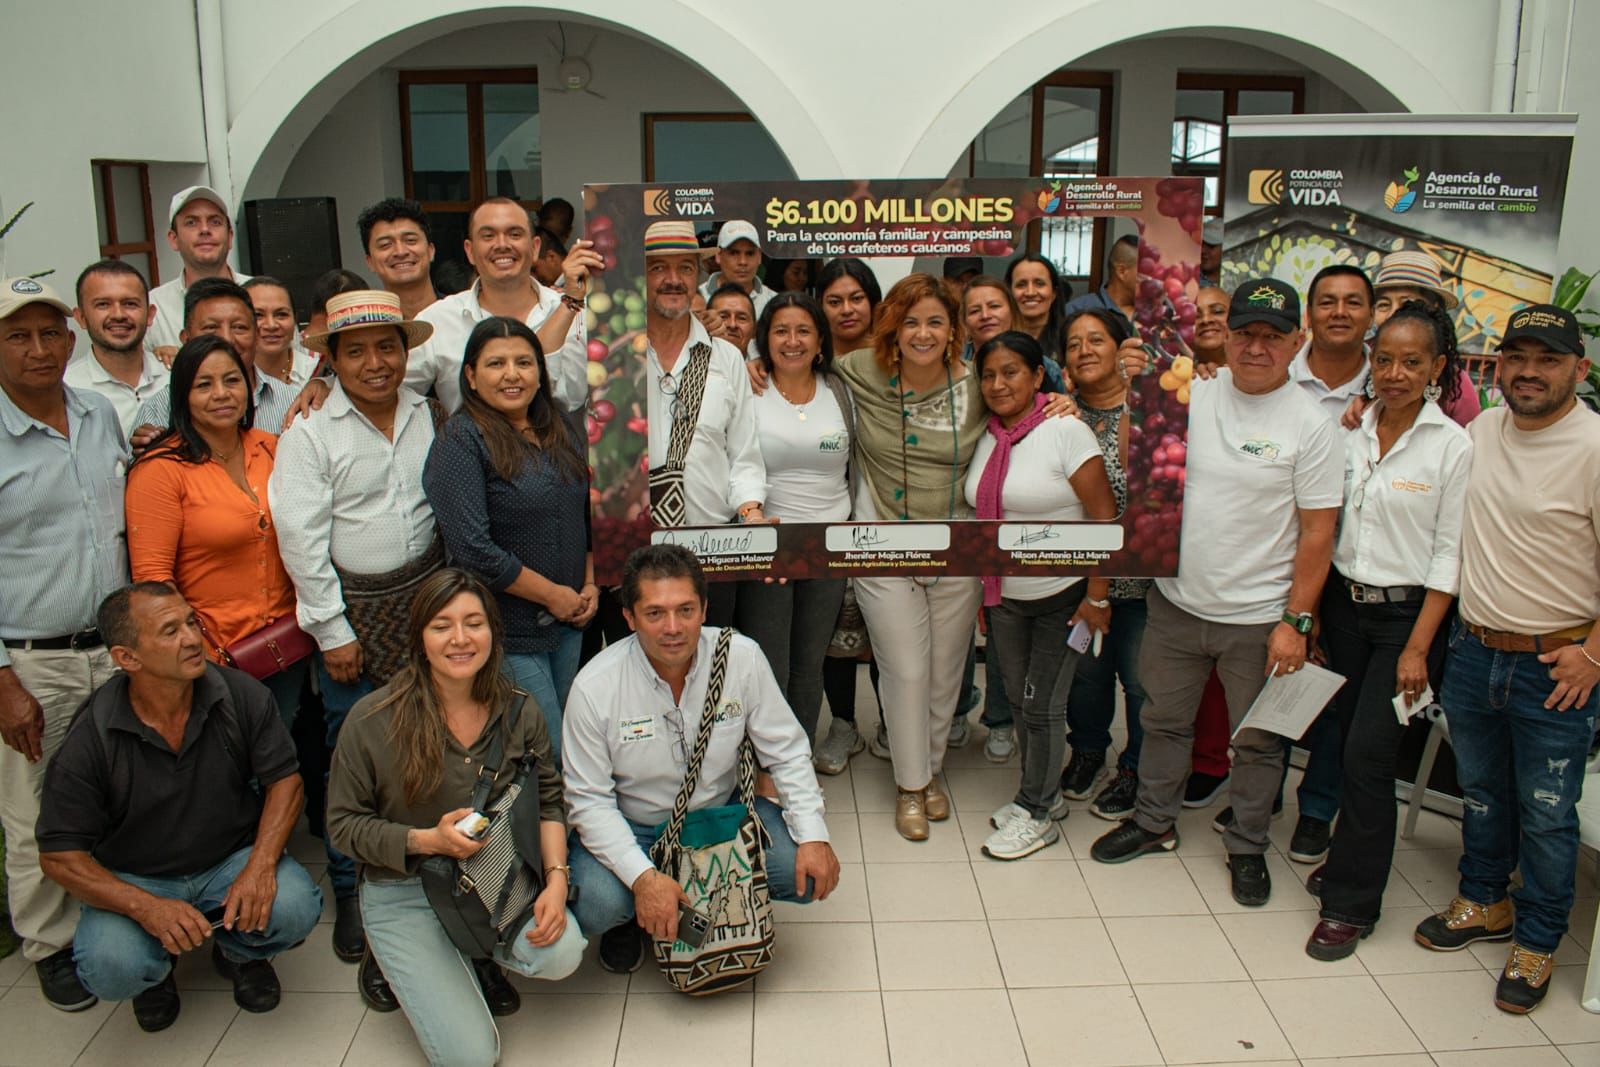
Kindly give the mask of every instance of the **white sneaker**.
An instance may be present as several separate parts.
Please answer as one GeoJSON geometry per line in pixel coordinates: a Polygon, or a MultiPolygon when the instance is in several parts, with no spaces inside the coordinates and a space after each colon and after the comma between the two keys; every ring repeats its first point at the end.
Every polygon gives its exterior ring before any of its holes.
{"type": "Polygon", "coordinates": [[[969,738],[970,728],[967,716],[958,716],[953,720],[947,740],[947,749],[958,749],[964,747],[969,738]]]}
{"type": "Polygon", "coordinates": [[[845,769],[851,757],[865,748],[866,743],[853,722],[838,719],[834,719],[824,740],[816,749],[813,762],[818,774],[837,775],[845,769]]]}
{"type": "Polygon", "coordinates": [[[999,860],[1010,860],[1019,859],[1050,846],[1060,840],[1060,830],[1053,819],[1036,819],[1025,817],[1011,820],[991,834],[982,847],[983,852],[990,857],[999,860]]]}
{"type": "MultiPolygon", "coordinates": [[[[1000,829],[1007,823],[1019,819],[1026,819],[1031,817],[1027,810],[1014,802],[1010,802],[995,811],[988,820],[993,828],[1000,829]]],[[[1067,797],[1059,794],[1049,813],[1049,820],[1056,822],[1065,820],[1071,812],[1067,797]]]]}
{"type": "Polygon", "coordinates": [[[888,734],[885,726],[880,720],[875,733],[868,743],[868,749],[873,756],[886,760],[891,759],[888,734]]]}
{"type": "Polygon", "coordinates": [[[1016,749],[1014,728],[1009,726],[998,726],[990,729],[984,746],[984,755],[988,761],[1005,764],[1015,753],[1016,749]]]}

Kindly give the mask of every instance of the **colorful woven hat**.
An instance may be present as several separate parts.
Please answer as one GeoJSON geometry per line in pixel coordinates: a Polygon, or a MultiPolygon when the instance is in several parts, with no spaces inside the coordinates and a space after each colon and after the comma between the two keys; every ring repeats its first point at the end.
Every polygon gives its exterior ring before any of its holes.
{"type": "Polygon", "coordinates": [[[398,296],[391,292],[379,290],[353,290],[329,298],[326,309],[326,330],[306,334],[304,341],[306,347],[324,354],[329,354],[328,338],[334,334],[372,326],[398,326],[405,334],[407,350],[413,349],[424,343],[433,333],[432,323],[404,319],[398,296]]]}
{"type": "Polygon", "coordinates": [[[714,249],[700,248],[693,224],[689,221],[675,220],[662,220],[650,224],[646,230],[644,240],[644,253],[646,257],[664,255],[696,254],[705,257],[714,254],[714,249]]]}
{"type": "Polygon", "coordinates": [[[1433,293],[1440,298],[1447,310],[1457,307],[1459,300],[1453,292],[1444,287],[1440,266],[1434,258],[1426,253],[1415,251],[1398,251],[1385,256],[1381,262],[1374,283],[1374,290],[1381,290],[1387,287],[1404,287],[1418,289],[1433,293]]]}

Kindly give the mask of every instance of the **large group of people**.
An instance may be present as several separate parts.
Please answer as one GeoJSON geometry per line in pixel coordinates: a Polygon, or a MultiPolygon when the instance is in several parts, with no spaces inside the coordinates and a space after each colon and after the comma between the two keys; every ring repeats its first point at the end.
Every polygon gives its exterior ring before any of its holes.
{"type": "MultiPolygon", "coordinates": [[[[1464,805],[1460,892],[1414,935],[1429,950],[1511,941],[1494,1003],[1524,1013],[1544,998],[1573,901],[1578,799],[1600,694],[1600,418],[1574,392],[1589,365],[1575,317],[1548,304],[1516,311],[1499,341],[1499,404],[1483,410],[1456,345],[1449,289],[1425,253],[1397,252],[1372,277],[1350,264],[1326,267],[1303,294],[1271,277],[1218,289],[1210,267],[1196,296],[1179,574],[708,581],[692,552],[663,544],[634,551],[617,589],[597,588],[588,522],[586,291],[605,260],[554,201],[536,221],[517,202],[493,197],[469,213],[464,251],[476,278],[450,296],[435,291],[430,220],[414,202],[387,199],[359,216],[371,281],[341,270],[320,282],[303,329],[285,284],[228,268],[233,229],[221,196],[198,186],[174,197],[168,221],[183,273],[155,290],[125,262],[101,260],[77,278],[76,309],[35,279],[0,281],[0,570],[0,788],[10,913],[48,1002],[67,1011],[130,998],[140,1027],[156,1032],[177,1019],[176,957],[206,948],[245,1011],[271,1011],[280,995],[271,960],[304,940],[321,911],[321,891],[284,849],[309,793],[290,730],[314,707],[327,756],[325,835],[336,951],[375,1010],[403,1010],[432,1063],[492,1063],[499,1054],[494,1020],[521,1003],[505,972],[558,981],[579,967],[588,938],[608,970],[637,969],[650,939],[675,938],[684,892],[651,858],[694,754],[693,809],[727,803],[751,749],[772,897],[800,903],[825,898],[838,881],[817,774],[840,774],[864,748],[892,764],[895,831],[920,842],[952,814],[945,755],[967,741],[981,648],[986,757],[1018,767],[1014,797],[991,814],[985,856],[1012,862],[1058,844],[1073,800],[1112,824],[1090,853],[1106,864],[1179,848],[1178,815],[1227,794],[1216,820],[1236,901],[1263,906],[1274,891],[1265,859],[1294,741],[1308,750],[1291,850],[1322,906],[1305,951],[1319,961],[1348,957],[1376,925],[1395,840],[1395,769],[1406,718],[1436,697],[1449,721],[1464,805]],[[484,844],[462,827],[480,778],[499,795],[524,759],[534,767],[542,870],[528,923],[491,953],[464,952],[435,913],[419,873],[426,857],[471,858],[484,844]],[[1267,681],[1322,662],[1346,681],[1301,739],[1240,725],[1267,681]],[[866,665],[881,713],[875,731],[857,726],[857,679],[866,665]],[[1112,751],[1119,687],[1126,741],[1112,751]],[[74,360],[74,319],[89,343],[74,360]]],[[[1134,327],[1138,242],[1113,243],[1102,288],[1075,299],[1049,259],[1024,253],[997,279],[968,259],[882,287],[862,260],[766,261],[753,225],[730,220],[706,240],[689,222],[659,220],[644,232],[644,360],[652,517],[657,526],[908,521],[1114,521],[1130,501],[1131,379],[1149,369],[1151,350],[1134,327]]]]}

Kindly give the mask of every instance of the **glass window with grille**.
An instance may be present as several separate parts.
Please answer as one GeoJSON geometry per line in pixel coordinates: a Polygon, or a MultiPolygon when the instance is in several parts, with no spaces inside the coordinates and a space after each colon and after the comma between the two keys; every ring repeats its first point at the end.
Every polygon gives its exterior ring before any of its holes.
{"type": "Polygon", "coordinates": [[[1172,132],[1171,163],[1173,175],[1204,178],[1206,215],[1222,214],[1221,192],[1226,163],[1226,119],[1236,115],[1263,115],[1294,114],[1303,112],[1304,82],[1298,77],[1179,74],[1172,132]]]}

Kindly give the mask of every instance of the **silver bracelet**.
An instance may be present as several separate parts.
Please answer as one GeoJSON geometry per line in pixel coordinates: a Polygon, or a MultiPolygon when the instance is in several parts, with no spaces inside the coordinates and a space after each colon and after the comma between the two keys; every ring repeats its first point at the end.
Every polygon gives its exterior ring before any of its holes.
{"type": "Polygon", "coordinates": [[[1107,609],[1111,607],[1111,602],[1109,599],[1101,600],[1085,597],[1085,602],[1091,606],[1098,609],[1107,609]]]}
{"type": "Polygon", "coordinates": [[[1600,668],[1600,662],[1590,655],[1584,644],[1579,643],[1577,646],[1581,654],[1596,668],[1600,668]]]}

